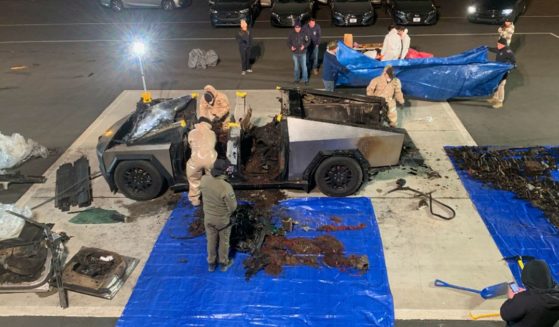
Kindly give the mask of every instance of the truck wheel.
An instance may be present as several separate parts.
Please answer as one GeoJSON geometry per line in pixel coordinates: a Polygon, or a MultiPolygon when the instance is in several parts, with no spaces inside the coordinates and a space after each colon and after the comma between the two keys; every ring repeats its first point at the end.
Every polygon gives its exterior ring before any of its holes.
{"type": "Polygon", "coordinates": [[[363,177],[363,172],[361,167],[357,161],[349,157],[331,157],[324,160],[318,167],[315,173],[315,181],[321,191],[328,196],[347,196],[353,194],[358,190],[362,183],[363,177]]]}
{"type": "Polygon", "coordinates": [[[149,162],[139,160],[141,161],[124,161],[119,164],[115,171],[115,183],[120,192],[129,198],[138,201],[144,201],[154,199],[162,193],[164,185],[164,181],[163,178],[157,169],[149,162]]]}

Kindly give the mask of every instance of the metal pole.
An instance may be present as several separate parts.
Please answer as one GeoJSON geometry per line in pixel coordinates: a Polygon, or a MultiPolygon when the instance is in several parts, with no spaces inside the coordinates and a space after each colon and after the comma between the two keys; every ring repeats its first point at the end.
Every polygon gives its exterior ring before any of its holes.
{"type": "Polygon", "coordinates": [[[143,66],[142,60],[140,55],[138,55],[139,62],[140,66],[141,75],[143,86],[144,92],[147,92],[147,88],[145,78],[143,66]]]}

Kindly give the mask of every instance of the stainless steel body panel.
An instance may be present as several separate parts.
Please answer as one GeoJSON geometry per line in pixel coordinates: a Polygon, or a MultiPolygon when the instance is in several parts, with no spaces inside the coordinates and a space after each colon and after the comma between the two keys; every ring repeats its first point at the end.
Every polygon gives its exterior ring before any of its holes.
{"type": "Polygon", "coordinates": [[[288,117],[289,149],[289,180],[300,179],[311,162],[321,151],[333,151],[358,150],[368,162],[371,167],[378,167],[389,166],[398,164],[404,139],[404,134],[390,131],[360,127],[288,117]]]}
{"type": "Polygon", "coordinates": [[[171,143],[166,143],[164,144],[142,145],[132,146],[121,144],[115,146],[105,151],[103,155],[103,162],[106,168],[107,169],[112,171],[113,166],[117,158],[138,158],[138,160],[143,160],[140,158],[154,157],[168,173],[170,176],[174,176],[173,171],[170,154],[171,143]]]}

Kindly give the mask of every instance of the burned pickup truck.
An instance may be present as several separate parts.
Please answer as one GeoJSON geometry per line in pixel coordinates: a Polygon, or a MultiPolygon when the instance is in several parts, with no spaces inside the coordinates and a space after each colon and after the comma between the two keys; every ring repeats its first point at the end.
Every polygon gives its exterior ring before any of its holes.
{"type": "MultiPolygon", "coordinates": [[[[281,112],[270,122],[263,126],[248,126],[246,119],[242,129],[238,124],[232,124],[225,134],[218,132],[218,154],[231,162],[235,169],[228,178],[236,189],[292,188],[309,191],[316,186],[325,194],[331,196],[347,196],[355,193],[368,178],[368,172],[370,168],[398,165],[405,134],[403,130],[386,127],[386,104],[382,98],[354,95],[350,95],[306,89],[282,88],[280,92],[281,112]]],[[[190,155],[187,139],[187,134],[196,121],[196,102],[189,95],[179,98],[163,101],[135,112],[117,122],[99,138],[97,153],[102,174],[113,192],[119,191],[127,197],[136,200],[148,200],[159,196],[168,188],[178,191],[188,189],[185,173],[185,165],[190,155]]]]}

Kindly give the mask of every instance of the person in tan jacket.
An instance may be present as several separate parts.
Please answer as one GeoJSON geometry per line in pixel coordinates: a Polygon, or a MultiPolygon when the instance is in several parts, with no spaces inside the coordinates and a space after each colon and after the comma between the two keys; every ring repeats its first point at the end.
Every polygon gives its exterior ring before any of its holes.
{"type": "Polygon", "coordinates": [[[187,134],[188,141],[191,151],[191,155],[186,165],[186,173],[189,185],[189,200],[193,206],[200,206],[200,183],[203,173],[209,174],[217,158],[217,153],[215,149],[216,145],[216,135],[212,129],[211,121],[206,117],[202,116],[192,130],[187,134]]]}
{"type": "Polygon", "coordinates": [[[385,68],[382,74],[370,81],[365,93],[369,96],[377,96],[382,97],[386,100],[388,107],[388,115],[389,123],[391,127],[396,127],[398,118],[396,108],[396,102],[403,106],[404,102],[404,98],[402,93],[400,80],[395,77],[392,66],[388,65],[385,68]]]}
{"type": "Polygon", "coordinates": [[[229,101],[227,97],[224,93],[218,91],[211,85],[206,85],[204,88],[204,94],[200,100],[199,113],[199,117],[207,117],[210,121],[219,120],[224,120],[229,113],[230,109],[230,105],[229,101]]]}

